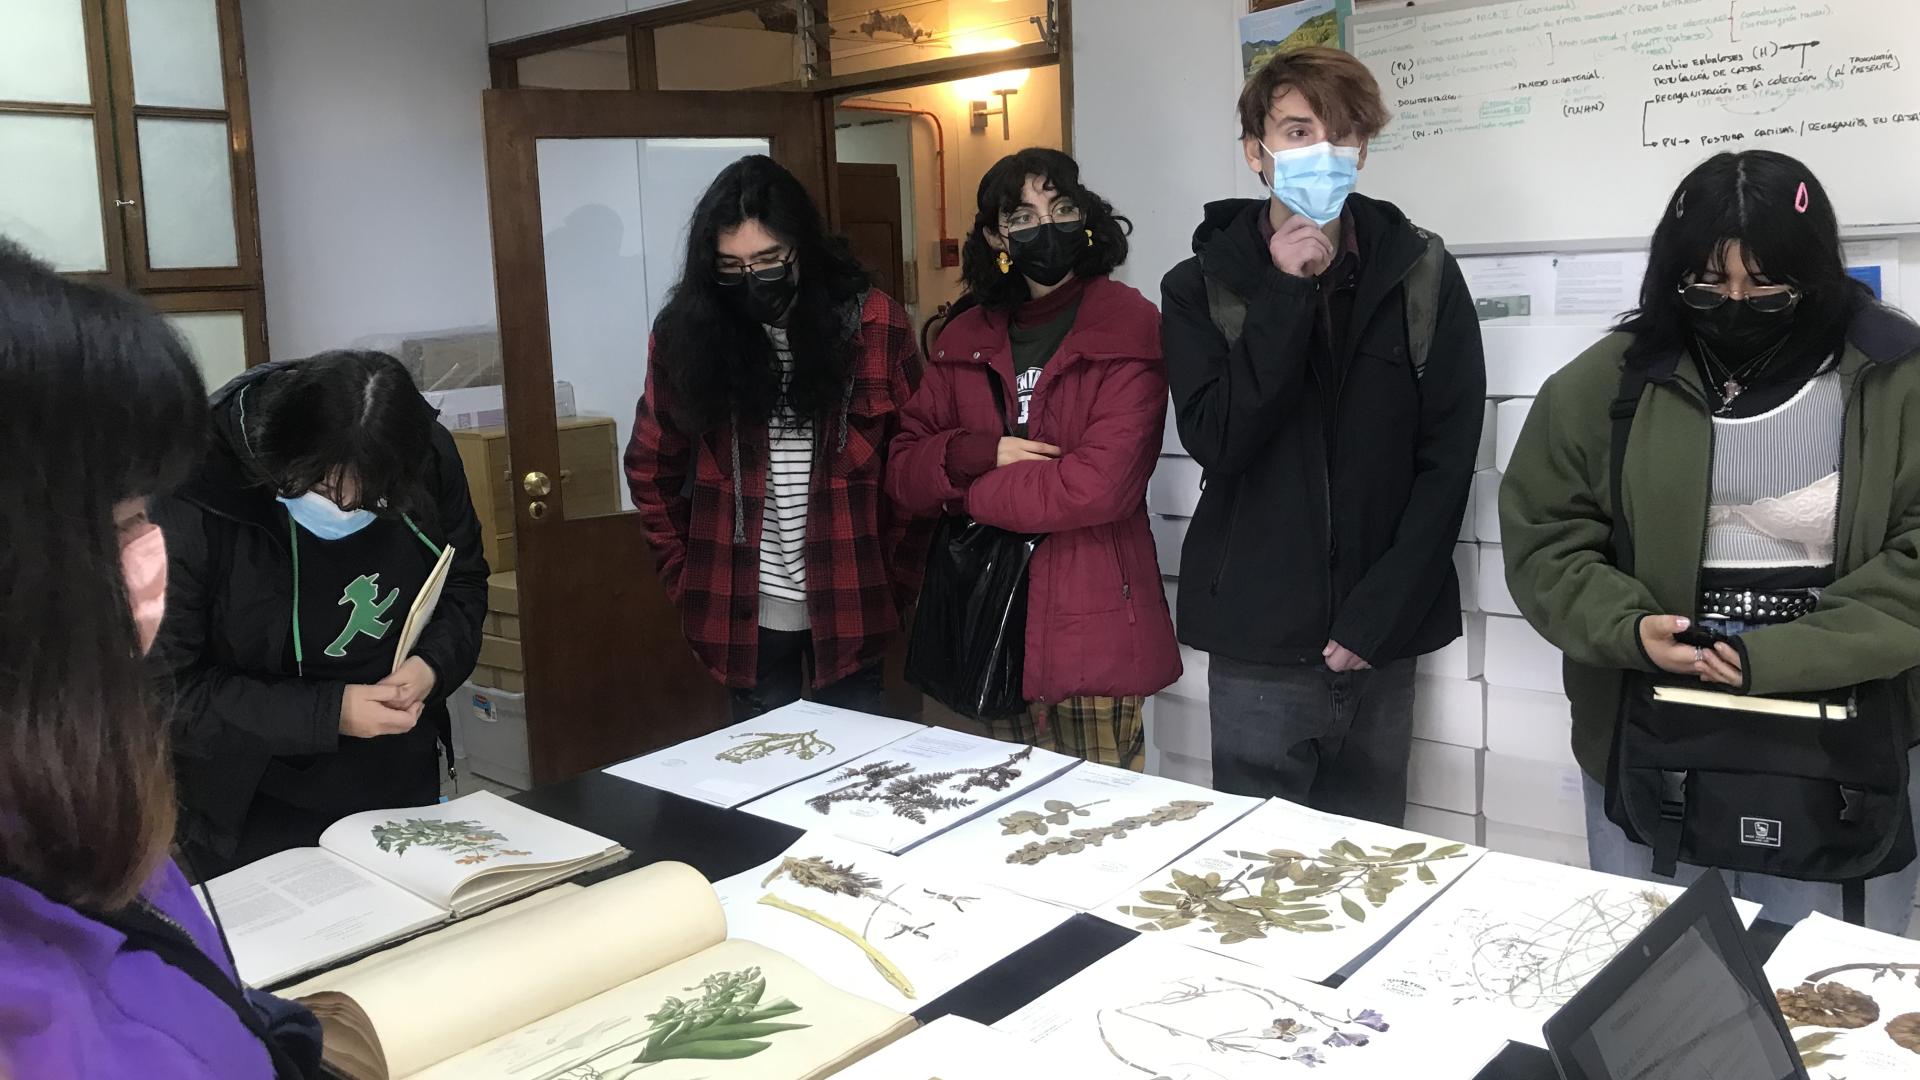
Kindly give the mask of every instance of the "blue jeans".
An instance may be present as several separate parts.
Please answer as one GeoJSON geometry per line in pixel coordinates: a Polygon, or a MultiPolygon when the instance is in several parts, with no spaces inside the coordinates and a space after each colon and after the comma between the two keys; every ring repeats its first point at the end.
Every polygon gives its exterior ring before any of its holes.
{"type": "Polygon", "coordinates": [[[1265,798],[1278,797],[1327,812],[1399,827],[1404,821],[1411,736],[1415,662],[1409,658],[1370,669],[1336,674],[1322,665],[1276,665],[1237,660],[1214,653],[1208,670],[1212,736],[1213,786],[1221,792],[1265,798]]]}
{"type": "MultiPolygon", "coordinates": [[[[1761,918],[1791,926],[1815,911],[1842,918],[1841,887],[1836,884],[1800,881],[1752,873],[1724,873],[1733,895],[1763,905],[1761,918]]],[[[1590,864],[1594,870],[1650,881],[1664,881],[1651,873],[1653,851],[1648,847],[1631,841],[1606,815],[1604,785],[1587,776],[1583,781],[1590,864]]],[[[1920,883],[1920,859],[1901,871],[1868,881],[1866,918],[1870,928],[1895,935],[1904,935],[1914,911],[1916,885],[1920,883]]],[[[1910,801],[1920,805],[1920,748],[1910,752],[1910,801]]],[[[1705,871],[1682,862],[1674,880],[1688,886],[1705,871]]]]}

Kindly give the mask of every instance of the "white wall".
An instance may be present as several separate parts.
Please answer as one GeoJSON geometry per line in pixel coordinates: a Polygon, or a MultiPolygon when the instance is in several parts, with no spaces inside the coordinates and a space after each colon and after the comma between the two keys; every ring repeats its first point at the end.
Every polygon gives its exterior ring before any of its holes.
{"type": "Polygon", "coordinates": [[[480,92],[489,84],[485,12],[482,0],[242,0],[254,138],[269,335],[275,358],[304,356],[369,335],[490,324],[495,321],[480,92]]]}

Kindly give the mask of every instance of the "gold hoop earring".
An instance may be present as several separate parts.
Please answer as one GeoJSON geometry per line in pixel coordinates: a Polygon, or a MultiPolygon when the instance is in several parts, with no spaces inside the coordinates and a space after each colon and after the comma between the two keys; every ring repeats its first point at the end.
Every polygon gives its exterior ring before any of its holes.
{"type": "Polygon", "coordinates": [[[1012,266],[1012,261],[1009,255],[1006,251],[999,252],[996,260],[999,271],[1004,275],[1010,273],[1012,266]]]}

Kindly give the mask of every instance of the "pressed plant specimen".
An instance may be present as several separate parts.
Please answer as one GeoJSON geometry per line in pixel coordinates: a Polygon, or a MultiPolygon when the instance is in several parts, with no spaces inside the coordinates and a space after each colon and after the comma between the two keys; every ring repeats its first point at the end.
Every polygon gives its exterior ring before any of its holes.
{"type": "Polygon", "coordinates": [[[1839,1029],[1855,1029],[1867,1027],[1880,1019],[1880,1007],[1872,997],[1842,983],[1830,981],[1818,983],[1807,981],[1794,990],[1775,990],[1776,998],[1783,1014],[1791,1023],[1839,1029]]]}
{"type": "Polygon", "coordinates": [[[1885,1031],[1895,1044],[1915,1054],[1920,1054],[1920,1013],[1906,1013],[1892,1019],[1885,1027],[1885,1031]]]}
{"type": "MultiPolygon", "coordinates": [[[[1872,973],[1874,983],[1891,978],[1895,983],[1911,982],[1920,987],[1920,964],[1857,962],[1834,966],[1807,975],[1795,990],[1775,990],[1777,1003],[1791,1025],[1829,1029],[1804,1036],[1795,1042],[1808,1068],[1845,1058],[1826,1049],[1843,1031],[1865,1029],[1881,1021],[1882,1007],[1869,993],[1831,979],[1835,976],[1851,972],[1872,973]]],[[[1920,1055],[1920,1013],[1907,1013],[1893,1017],[1883,1027],[1885,1034],[1898,1046],[1920,1055]]]]}
{"type": "Polygon", "coordinates": [[[715,755],[716,760],[732,764],[742,764],[780,754],[793,756],[801,760],[809,760],[821,754],[832,754],[836,746],[818,737],[816,730],[794,733],[742,733],[731,738],[749,740],[726,748],[715,755]]]}
{"type": "Polygon", "coordinates": [[[1104,1045],[1117,1061],[1147,1076],[1162,1076],[1175,1070],[1175,1061],[1145,1060],[1147,1053],[1162,1054],[1179,1047],[1180,1064],[1192,1062],[1187,1056],[1202,1048],[1219,1065],[1264,1058],[1275,1066],[1290,1065],[1312,1068],[1328,1063],[1328,1055],[1367,1047],[1392,1027],[1379,1011],[1368,1009],[1337,1017],[1287,995],[1255,984],[1223,978],[1177,980],[1159,997],[1097,1012],[1095,1021],[1104,1045]],[[1121,1020],[1139,1026],[1149,1038],[1141,1049],[1132,1049],[1140,1039],[1127,1037],[1121,1020]]]}
{"type": "Polygon", "coordinates": [[[1022,774],[1015,766],[1029,758],[1034,748],[1029,746],[1010,756],[1006,762],[990,767],[944,771],[918,772],[912,763],[882,760],[848,767],[829,782],[844,785],[808,799],[807,805],[822,815],[830,814],[834,805],[845,802],[866,802],[883,804],[896,816],[925,825],[929,814],[971,806],[975,800],[961,797],[978,786],[997,791],[1006,789],[1022,774]],[[952,792],[942,790],[953,784],[952,792]]]}
{"type": "Polygon", "coordinates": [[[786,998],[765,1001],[766,980],[758,967],[710,975],[697,987],[701,997],[689,1000],[669,996],[659,1009],[645,1018],[650,1025],[645,1031],[592,1054],[595,1061],[639,1045],[641,1049],[631,1062],[603,1069],[589,1063],[571,1063],[534,1080],[620,1080],[659,1063],[672,1060],[736,1060],[753,1056],[769,1048],[768,1039],[783,1032],[806,1029],[811,1025],[781,1020],[802,1010],[786,998]]]}
{"type": "Polygon", "coordinates": [[[1215,872],[1201,876],[1173,870],[1170,888],[1142,891],[1143,904],[1120,907],[1121,913],[1148,920],[1138,930],[1174,930],[1200,920],[1227,945],[1266,937],[1269,931],[1322,932],[1336,930],[1329,908],[1335,898],[1348,921],[1365,922],[1367,906],[1382,907],[1392,893],[1407,883],[1410,870],[1426,886],[1439,884],[1431,864],[1464,857],[1465,845],[1451,844],[1429,851],[1423,841],[1392,848],[1376,846],[1371,854],[1344,838],[1314,857],[1282,848],[1263,853],[1230,850],[1227,854],[1247,864],[1230,880],[1215,872]]]}
{"type": "Polygon", "coordinates": [[[851,864],[835,864],[820,856],[796,858],[790,856],[782,859],[781,863],[763,879],[762,888],[783,877],[789,878],[800,886],[832,894],[872,900],[897,907],[893,901],[880,893],[884,885],[878,878],[860,871],[851,864]]]}
{"type": "Polygon", "coordinates": [[[936,901],[950,904],[959,912],[964,914],[966,910],[964,904],[971,902],[977,902],[979,897],[942,894],[923,888],[923,894],[936,901]]]}
{"type": "Polygon", "coordinates": [[[998,819],[1003,828],[1002,835],[1016,835],[1030,833],[1043,836],[1048,834],[1049,826],[1063,826],[1069,824],[1071,817],[1089,817],[1091,808],[1104,804],[1108,799],[1079,805],[1061,800],[1046,800],[1043,805],[1046,814],[1026,810],[1018,811],[998,819]]]}
{"type": "MultiPolygon", "coordinates": [[[[1146,814],[1124,817],[1104,826],[1072,829],[1067,835],[1052,838],[1044,842],[1030,842],[1008,855],[1005,861],[1011,864],[1036,865],[1051,855],[1068,855],[1080,853],[1090,847],[1100,847],[1107,839],[1124,840],[1134,831],[1176,821],[1190,820],[1211,806],[1209,802],[1190,800],[1175,800],[1146,814]]],[[[1050,801],[1044,805],[1052,812],[1043,818],[1029,811],[1018,812],[1001,819],[1004,836],[1030,831],[1046,836],[1048,824],[1067,824],[1067,814],[1076,811],[1085,816],[1085,808],[1050,801]],[[1023,815],[1040,820],[1034,823],[1023,815]]]]}
{"type": "Polygon", "coordinates": [[[436,849],[458,856],[454,861],[461,865],[475,865],[496,857],[525,856],[530,852],[505,848],[509,841],[505,835],[476,821],[457,821],[411,818],[400,822],[388,821],[371,827],[371,836],[380,850],[402,856],[412,847],[436,849]]]}
{"type": "MultiPolygon", "coordinates": [[[[770,892],[760,899],[759,903],[806,919],[839,935],[862,950],[879,973],[905,997],[911,1000],[917,997],[912,984],[904,972],[868,939],[865,933],[858,932],[824,914],[786,900],[770,892]]],[[[870,932],[872,919],[870,914],[866,929],[870,932]]],[[[873,909],[878,912],[880,904],[873,909]]],[[[890,902],[882,898],[882,903],[890,902]]]]}

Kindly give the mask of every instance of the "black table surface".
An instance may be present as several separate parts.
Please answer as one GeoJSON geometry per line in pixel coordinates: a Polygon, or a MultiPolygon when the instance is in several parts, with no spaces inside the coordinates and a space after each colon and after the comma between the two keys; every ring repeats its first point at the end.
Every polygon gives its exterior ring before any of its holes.
{"type": "MultiPolygon", "coordinates": [[[[626,860],[575,880],[590,884],[661,860],[687,863],[715,883],[778,857],[803,834],[797,829],[736,810],[726,810],[594,771],[514,797],[519,804],[613,840],[633,853],[626,860]]],[[[989,1025],[1004,1019],[1137,936],[1136,932],[1089,915],[1078,914],[1045,935],[989,967],[914,1014],[922,1024],[953,1013],[989,1025]]],[[[1477,1080],[1556,1080],[1558,1074],[1547,1053],[1534,1047],[1511,1044],[1478,1074],[1477,1080]]],[[[1760,922],[1753,931],[1757,951],[1764,957],[1771,954],[1788,928],[1760,922]]]]}

